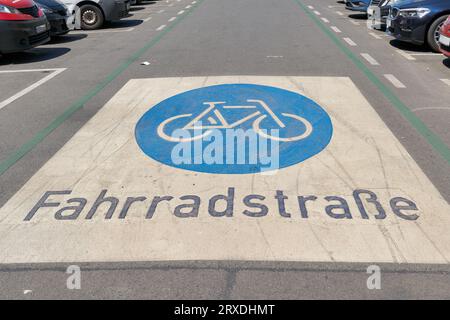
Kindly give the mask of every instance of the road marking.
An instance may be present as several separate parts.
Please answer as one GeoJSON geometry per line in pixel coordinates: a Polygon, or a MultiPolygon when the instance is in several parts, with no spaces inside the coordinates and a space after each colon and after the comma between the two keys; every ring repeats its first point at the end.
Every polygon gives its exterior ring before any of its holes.
{"type": "Polygon", "coordinates": [[[384,77],[390,82],[391,82],[394,87],[399,88],[406,88],[406,86],[399,80],[393,75],[391,74],[384,74],[384,77]]]}
{"type": "Polygon", "coordinates": [[[378,35],[372,32],[369,32],[369,36],[370,35],[376,39],[380,40],[383,38],[378,35]]]}
{"type": "MultiPolygon", "coordinates": [[[[340,77],[225,76],[221,77],[156,78],[131,80],[52,157],[29,180],[0,210],[0,263],[60,263],[128,261],[185,261],[189,260],[226,261],[275,261],[387,263],[409,263],[448,264],[450,260],[449,206],[350,78],[340,77]],[[201,173],[173,168],[148,157],[137,145],[136,129],[141,117],[167,99],[203,87],[239,83],[269,86],[304,95],[319,102],[332,121],[333,137],[326,149],[304,162],[280,170],[274,175],[253,174],[237,175],[201,173]]],[[[203,101],[194,101],[192,109],[203,101]]]]}
{"type": "Polygon", "coordinates": [[[191,7],[191,5],[188,5],[184,8],[186,9],[190,9],[191,7]]]}
{"type": "Polygon", "coordinates": [[[314,11],[315,14],[319,16],[322,14],[318,11],[314,11]]]}
{"type": "Polygon", "coordinates": [[[314,7],[310,5],[307,7],[312,10],[314,10],[314,7]]]}
{"type": "Polygon", "coordinates": [[[160,26],[155,30],[159,31],[164,30],[162,29],[166,28],[166,25],[162,25],[160,26]]]}
{"type": "Polygon", "coordinates": [[[440,79],[442,82],[449,86],[450,86],[450,79],[440,79]]]}
{"type": "Polygon", "coordinates": [[[330,28],[335,32],[337,33],[341,33],[341,30],[335,26],[331,26],[330,28]]]}
{"type": "Polygon", "coordinates": [[[70,35],[71,34],[96,34],[111,33],[115,33],[130,32],[136,29],[133,27],[130,28],[122,29],[114,29],[96,30],[92,30],[88,31],[84,30],[76,31],[71,31],[70,35]]]}
{"type": "Polygon", "coordinates": [[[345,15],[341,12],[339,11],[338,11],[336,11],[337,14],[341,16],[345,15]]]}
{"type": "Polygon", "coordinates": [[[39,144],[50,134],[99,93],[134,63],[145,53],[156,45],[164,36],[178,25],[182,21],[188,17],[190,13],[201,5],[204,0],[200,0],[196,6],[185,15],[171,24],[171,25],[160,33],[148,40],[145,45],[131,55],[126,60],[110,73],[99,83],[83,96],[71,105],[55,118],[49,125],[38,132],[29,140],[23,144],[13,152],[7,156],[3,162],[0,162],[0,176],[2,175],[10,168],[39,144]]]}
{"type": "Polygon", "coordinates": [[[361,56],[372,65],[379,65],[379,64],[370,54],[366,53],[361,53],[361,56]]]}
{"type": "Polygon", "coordinates": [[[326,23],[327,23],[331,22],[326,18],[322,17],[321,20],[326,23]]]}
{"type": "Polygon", "coordinates": [[[411,111],[415,111],[413,112],[421,111],[438,110],[443,110],[450,111],[450,107],[423,107],[419,108],[416,108],[411,111]]]}
{"type": "Polygon", "coordinates": [[[343,38],[343,40],[349,44],[351,46],[357,46],[357,45],[352,39],[348,38],[343,38]]]}
{"type": "Polygon", "coordinates": [[[163,9],[158,11],[159,14],[164,12],[166,10],[163,9]]]}
{"type": "Polygon", "coordinates": [[[177,17],[173,17],[171,18],[167,21],[171,22],[175,20],[176,18],[177,17]]]}
{"type": "Polygon", "coordinates": [[[438,57],[442,57],[443,55],[439,53],[433,53],[430,52],[426,53],[413,53],[410,55],[415,56],[427,56],[438,57]]]}
{"type": "Polygon", "coordinates": [[[38,69],[14,70],[10,70],[0,71],[0,74],[20,73],[41,72],[51,72],[51,73],[24,89],[17,93],[11,97],[1,102],[0,103],[0,110],[7,106],[13,102],[29,93],[38,87],[42,85],[55,77],[67,69],[65,68],[57,68],[55,69],[38,69]]]}
{"type": "Polygon", "coordinates": [[[182,10],[180,11],[176,14],[180,15],[184,13],[186,11],[182,10]]]}
{"type": "Polygon", "coordinates": [[[142,21],[147,22],[151,20],[153,18],[151,16],[147,18],[142,21]]]}
{"type": "Polygon", "coordinates": [[[450,149],[446,143],[423,123],[423,121],[414,114],[408,106],[404,104],[394,92],[378,77],[374,74],[372,70],[365,65],[358,56],[353,53],[349,48],[345,46],[339,38],[332,32],[314,15],[307,9],[301,0],[293,0],[299,7],[321,30],[330,40],[331,42],[335,44],[360,71],[366,76],[369,81],[373,83],[392,105],[416,130],[434,149],[438,153],[439,153],[446,162],[450,165],[450,149]]]}
{"type": "Polygon", "coordinates": [[[406,59],[410,61],[413,61],[417,59],[415,58],[409,54],[402,50],[396,50],[397,53],[402,56],[406,59]]]}

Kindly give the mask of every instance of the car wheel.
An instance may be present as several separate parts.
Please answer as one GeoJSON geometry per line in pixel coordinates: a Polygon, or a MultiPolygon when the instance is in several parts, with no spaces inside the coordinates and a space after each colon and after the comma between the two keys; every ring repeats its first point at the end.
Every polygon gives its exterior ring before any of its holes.
{"type": "Polygon", "coordinates": [[[427,38],[427,42],[431,49],[436,52],[440,52],[439,45],[439,32],[441,28],[448,16],[448,15],[437,18],[433,23],[432,23],[428,31],[427,38]]]}
{"type": "Polygon", "coordinates": [[[92,30],[100,28],[103,24],[104,23],[104,19],[102,11],[97,7],[93,5],[84,5],[80,8],[81,22],[81,28],[84,30],[92,30]]]}

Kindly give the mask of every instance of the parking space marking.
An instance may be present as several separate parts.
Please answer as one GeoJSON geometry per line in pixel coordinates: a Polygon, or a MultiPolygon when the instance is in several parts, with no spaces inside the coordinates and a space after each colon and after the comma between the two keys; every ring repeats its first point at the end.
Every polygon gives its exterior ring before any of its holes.
{"type": "Polygon", "coordinates": [[[177,17],[172,17],[167,21],[171,22],[175,20],[176,18],[177,17]]]}
{"type": "Polygon", "coordinates": [[[406,59],[410,61],[413,61],[417,59],[415,58],[410,54],[409,54],[406,52],[402,50],[395,50],[397,53],[406,59]]]}
{"type": "Polygon", "coordinates": [[[344,41],[351,46],[357,46],[357,44],[351,39],[347,37],[343,38],[344,41]]]}
{"type": "Polygon", "coordinates": [[[390,82],[391,82],[392,85],[397,88],[406,88],[406,86],[399,80],[393,75],[391,74],[384,74],[383,76],[390,82]]]}
{"type": "Polygon", "coordinates": [[[186,9],[190,9],[191,7],[191,5],[188,5],[184,8],[186,9]]]}
{"type": "Polygon", "coordinates": [[[442,82],[449,86],[450,86],[450,79],[440,79],[442,82]]]}
{"type": "Polygon", "coordinates": [[[372,65],[377,66],[380,64],[369,54],[367,53],[361,53],[361,56],[372,65]]]}
{"type": "Polygon", "coordinates": [[[96,34],[113,33],[117,33],[130,32],[136,29],[133,27],[130,28],[117,30],[108,29],[100,30],[93,30],[85,31],[87,30],[72,31],[71,34],[96,34]]]}
{"type": "Polygon", "coordinates": [[[341,33],[341,30],[335,26],[331,26],[330,28],[335,32],[337,33],[341,33]]]}
{"type": "Polygon", "coordinates": [[[166,11],[163,9],[161,10],[159,10],[158,13],[160,14],[166,11]]]}
{"type": "Polygon", "coordinates": [[[27,94],[55,77],[67,69],[65,68],[57,68],[53,69],[37,69],[15,70],[10,70],[0,71],[0,74],[20,73],[41,72],[51,72],[51,73],[24,89],[17,93],[11,97],[1,102],[0,103],[0,110],[7,106],[13,102],[27,94]]]}
{"type": "Polygon", "coordinates": [[[314,10],[314,7],[310,5],[307,7],[312,10],[314,10]]]}
{"type": "Polygon", "coordinates": [[[186,11],[182,10],[180,11],[176,14],[180,15],[184,13],[186,11]]]}
{"type": "Polygon", "coordinates": [[[444,56],[440,53],[426,52],[423,53],[412,53],[409,55],[416,56],[434,57],[438,57],[440,58],[444,56]]]}
{"type": "Polygon", "coordinates": [[[322,14],[319,12],[320,11],[315,10],[314,13],[319,16],[322,14]]]}
{"type": "Polygon", "coordinates": [[[359,22],[353,20],[349,20],[350,22],[351,23],[357,26],[361,25],[360,24],[359,22]]]}
{"type": "MultiPolygon", "coordinates": [[[[131,80],[76,133],[0,210],[0,263],[212,260],[336,262],[445,263],[450,262],[449,206],[393,133],[389,129],[351,79],[346,77],[225,76],[221,77],[156,78],[131,80]],[[183,99],[177,98],[192,91],[204,90],[213,100],[217,94],[236,105],[248,105],[248,93],[223,94],[211,91],[212,86],[225,85],[231,87],[244,83],[284,91],[318,101],[332,123],[332,137],[325,149],[307,160],[279,170],[271,176],[259,173],[235,174],[198,172],[176,168],[148,156],[137,141],[157,138],[158,133],[144,123],[141,131],[136,130],[144,116],[151,112],[150,122],[159,127],[173,116],[192,118],[188,111],[203,107],[204,97],[183,99]],[[165,113],[166,105],[173,105],[170,115],[165,113]]],[[[277,106],[274,95],[269,105],[276,114],[283,116],[283,97],[277,106]]],[[[170,146],[151,143],[164,154],[171,154],[170,146]]],[[[313,124],[316,132],[324,130],[321,120],[313,124]]],[[[187,122],[173,122],[172,130],[187,122]]],[[[300,147],[306,150],[314,146],[310,142],[300,147]]],[[[290,122],[288,132],[299,129],[290,122]]],[[[305,103],[300,109],[310,110],[312,106],[305,103]]],[[[287,141],[283,148],[288,150],[293,147],[287,141]]],[[[251,90],[253,98],[261,92],[251,90]]],[[[249,114],[245,110],[237,116],[249,114]]]]}
{"type": "Polygon", "coordinates": [[[327,23],[331,22],[326,18],[322,17],[321,20],[326,23],[327,23]]]}
{"type": "Polygon", "coordinates": [[[152,16],[150,16],[146,18],[142,21],[146,22],[150,21],[152,18],[152,16]]]}
{"type": "Polygon", "coordinates": [[[340,11],[336,11],[336,15],[337,14],[341,16],[344,16],[344,14],[340,11]]]}
{"type": "Polygon", "coordinates": [[[155,30],[159,31],[164,30],[162,29],[166,28],[166,25],[162,25],[160,26],[155,30]]]}
{"type": "Polygon", "coordinates": [[[380,40],[383,38],[373,32],[369,32],[369,36],[370,35],[375,38],[375,39],[380,40]]]}

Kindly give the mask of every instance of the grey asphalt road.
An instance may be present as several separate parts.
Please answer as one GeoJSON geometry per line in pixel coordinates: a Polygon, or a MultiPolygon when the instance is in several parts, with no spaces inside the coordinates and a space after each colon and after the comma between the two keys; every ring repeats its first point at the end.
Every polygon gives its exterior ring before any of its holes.
{"type": "MultiPolygon", "coordinates": [[[[441,55],[432,54],[425,48],[406,45],[393,40],[382,32],[368,29],[362,16],[345,12],[344,5],[334,0],[234,0],[197,0],[164,0],[144,3],[133,9],[131,17],[111,24],[105,29],[92,32],[77,31],[28,52],[0,58],[0,88],[2,97],[9,97],[60,68],[66,69],[39,87],[0,109],[0,163],[7,161],[27,142],[36,140],[35,136],[71,106],[82,106],[21,158],[17,158],[0,177],[0,208],[130,79],[159,77],[232,75],[299,76],[323,76],[350,77],[386,124],[403,145],[446,200],[450,201],[450,165],[432,145],[400,114],[386,97],[346,55],[323,32],[299,4],[315,7],[308,12],[322,19],[324,27],[335,26],[335,34],[349,50],[359,57],[384,84],[391,89],[412,112],[449,147],[450,143],[450,86],[444,79],[450,79],[450,62],[441,55]],[[386,74],[394,75],[405,87],[398,88],[386,78],[386,74]],[[367,53],[379,63],[374,65],[363,58],[360,53],[367,53]],[[115,73],[126,62],[126,67],[115,73]],[[181,11],[189,11],[185,17],[181,11]]],[[[450,298],[450,266],[382,264],[382,290],[367,290],[367,264],[320,263],[210,262],[191,261],[174,263],[136,262],[123,262],[99,264],[82,264],[82,290],[67,290],[66,285],[66,264],[52,264],[0,265],[0,298],[15,299],[78,298],[223,299],[305,299],[324,298],[339,299],[450,298]]]]}

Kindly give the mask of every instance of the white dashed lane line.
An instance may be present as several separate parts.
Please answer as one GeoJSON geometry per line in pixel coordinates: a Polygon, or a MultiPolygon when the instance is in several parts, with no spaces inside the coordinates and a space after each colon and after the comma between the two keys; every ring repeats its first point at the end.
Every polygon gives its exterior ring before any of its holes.
{"type": "Polygon", "coordinates": [[[308,6],[309,9],[314,10],[314,7],[312,6],[308,6]]]}
{"type": "Polygon", "coordinates": [[[176,18],[177,17],[173,17],[171,18],[167,21],[171,22],[175,20],[176,18]]]}
{"type": "Polygon", "coordinates": [[[331,22],[326,18],[322,17],[321,20],[326,23],[327,23],[331,22]]]}
{"type": "Polygon", "coordinates": [[[331,28],[334,32],[339,33],[341,33],[341,30],[335,26],[331,26],[331,28]]]}
{"type": "Polygon", "coordinates": [[[315,10],[314,13],[319,16],[322,14],[319,12],[320,11],[315,10]]]}
{"type": "Polygon", "coordinates": [[[369,32],[369,36],[370,35],[374,38],[378,40],[381,40],[382,38],[382,37],[378,35],[373,32],[369,32]]]}
{"type": "Polygon", "coordinates": [[[384,74],[384,77],[390,82],[391,82],[394,87],[399,88],[406,88],[406,86],[399,80],[393,75],[391,74],[384,74]]]}
{"type": "Polygon", "coordinates": [[[167,25],[162,25],[155,30],[159,31],[163,30],[166,26],[167,25]]]}
{"type": "Polygon", "coordinates": [[[186,11],[182,10],[180,11],[176,14],[180,15],[184,13],[186,11]]]}
{"type": "Polygon", "coordinates": [[[349,45],[352,46],[357,46],[357,44],[351,39],[347,37],[342,39],[349,45]]]}
{"type": "Polygon", "coordinates": [[[379,65],[379,64],[370,54],[366,53],[361,53],[361,56],[372,65],[379,65]]]}

